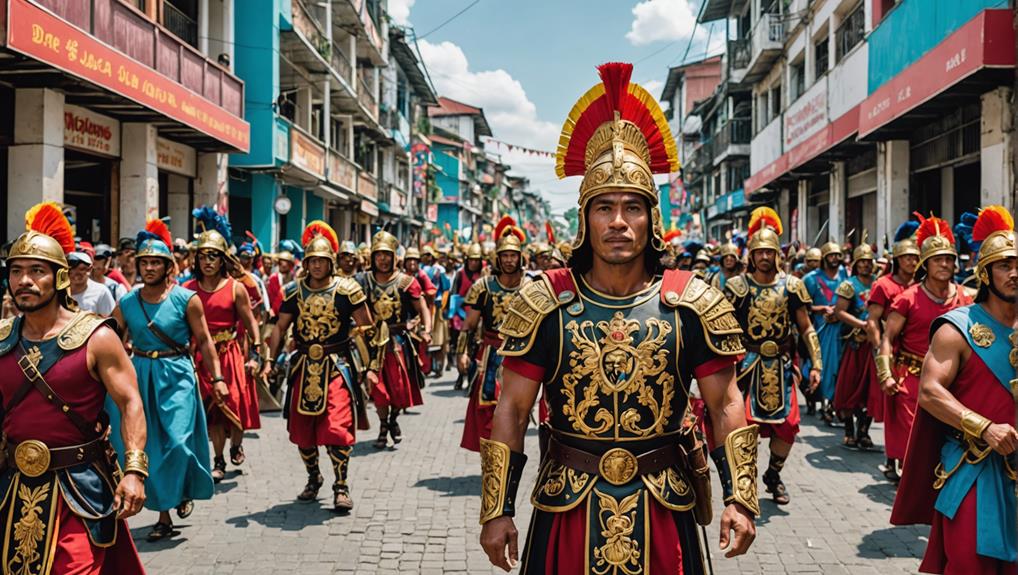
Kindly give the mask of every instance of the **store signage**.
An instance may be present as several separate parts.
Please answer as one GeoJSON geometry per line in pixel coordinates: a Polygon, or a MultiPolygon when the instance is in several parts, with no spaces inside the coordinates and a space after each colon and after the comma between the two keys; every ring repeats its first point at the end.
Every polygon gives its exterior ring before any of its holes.
{"type": "Polygon", "coordinates": [[[119,121],[81,107],[70,105],[64,105],[64,143],[65,147],[112,157],[119,157],[121,152],[121,138],[119,121]]]}
{"type": "Polygon", "coordinates": [[[250,127],[248,123],[174,81],[112,48],[85,32],[26,0],[9,0],[6,28],[8,48],[60,69],[156,111],[199,131],[244,153],[250,149],[250,127]]]}
{"type": "Polygon", "coordinates": [[[824,127],[827,121],[827,79],[824,78],[790,106],[784,115],[784,147],[788,150],[798,145],[824,127]]]}
{"type": "Polygon", "coordinates": [[[309,137],[291,126],[290,151],[290,163],[310,174],[325,179],[325,149],[309,137]]]}
{"type": "Polygon", "coordinates": [[[356,168],[352,162],[334,151],[329,151],[329,169],[328,180],[333,183],[339,185],[347,191],[352,192],[356,192],[356,183],[357,177],[356,168]]]}
{"type": "Polygon", "coordinates": [[[157,138],[157,167],[162,170],[189,177],[196,177],[196,153],[195,149],[185,145],[162,138],[157,138]]]}

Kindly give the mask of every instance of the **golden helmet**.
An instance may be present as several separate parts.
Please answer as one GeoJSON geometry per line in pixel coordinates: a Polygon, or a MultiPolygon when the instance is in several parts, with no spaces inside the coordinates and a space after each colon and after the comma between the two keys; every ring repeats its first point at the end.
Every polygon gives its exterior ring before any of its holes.
{"type": "Polygon", "coordinates": [[[336,253],[339,251],[339,246],[338,237],[335,231],[326,223],[320,220],[314,220],[307,225],[302,234],[301,241],[304,252],[304,258],[321,257],[334,261],[336,253]]]}
{"type": "Polygon", "coordinates": [[[372,237],[370,251],[372,254],[378,252],[388,252],[395,255],[399,247],[399,243],[396,237],[392,234],[383,230],[378,232],[372,237]]]}
{"type": "Polygon", "coordinates": [[[1016,257],[1016,237],[1013,218],[1009,212],[1001,206],[989,206],[981,211],[973,227],[972,241],[981,242],[976,269],[976,274],[981,284],[990,285],[989,268],[996,262],[1016,257]]]}
{"type": "Polygon", "coordinates": [[[61,209],[55,202],[46,202],[34,206],[27,211],[25,217],[26,231],[17,238],[8,252],[7,261],[22,259],[31,259],[42,260],[56,265],[55,290],[60,291],[67,289],[70,285],[68,273],[69,266],[66,255],[74,250],[74,231],[61,209]]]}
{"type": "Polygon", "coordinates": [[[465,259],[483,259],[484,255],[482,246],[478,243],[471,243],[465,253],[465,259]]]}
{"type": "Polygon", "coordinates": [[[275,254],[275,261],[286,261],[291,263],[295,263],[295,257],[293,253],[286,250],[282,250],[275,254]]]}
{"type": "Polygon", "coordinates": [[[338,253],[346,255],[356,255],[357,251],[356,245],[351,241],[347,240],[340,243],[340,248],[338,253]]]}
{"type": "Polygon", "coordinates": [[[860,244],[852,251],[852,262],[866,259],[871,260],[875,260],[874,252],[872,246],[867,243],[867,233],[864,229],[862,235],[860,244]]]}
{"type": "Polygon", "coordinates": [[[747,230],[749,237],[747,244],[748,252],[752,252],[761,249],[774,249],[780,257],[781,251],[780,236],[783,232],[783,226],[780,218],[774,210],[764,205],[755,209],[751,214],[747,230]]]}
{"type": "Polygon", "coordinates": [[[510,216],[504,216],[495,227],[494,236],[496,239],[495,254],[510,251],[518,253],[522,251],[522,246],[525,236],[523,230],[518,227],[515,220],[510,216]]]}
{"type": "Polygon", "coordinates": [[[951,227],[945,220],[931,215],[931,218],[925,218],[919,214],[915,214],[919,217],[920,225],[916,234],[916,242],[919,246],[919,266],[923,266],[928,259],[941,255],[949,255],[957,258],[957,252],[954,246],[955,242],[951,227]]]}
{"type": "Polygon", "coordinates": [[[421,260],[421,253],[416,247],[410,247],[406,249],[403,257],[404,261],[412,259],[421,260]]]}
{"type": "Polygon", "coordinates": [[[820,250],[821,254],[821,259],[826,259],[827,256],[831,254],[843,255],[843,251],[841,245],[833,241],[829,241],[821,246],[820,250]]]}
{"type": "Polygon", "coordinates": [[[508,234],[497,241],[495,251],[496,254],[510,251],[520,253],[522,250],[522,241],[514,234],[508,234]]]}
{"type": "Polygon", "coordinates": [[[739,254],[739,247],[735,244],[730,242],[726,242],[720,246],[719,250],[719,254],[722,259],[726,256],[733,256],[738,260],[739,254]]]}
{"type": "Polygon", "coordinates": [[[531,244],[531,250],[535,257],[544,254],[552,252],[553,246],[545,242],[536,242],[531,244]]]}
{"type": "Polygon", "coordinates": [[[805,261],[820,261],[822,258],[822,253],[820,249],[815,247],[812,247],[807,250],[805,254],[805,261]]]}
{"type": "Polygon", "coordinates": [[[228,254],[229,250],[229,246],[226,239],[217,231],[213,229],[208,229],[200,234],[197,239],[197,250],[214,250],[220,252],[224,255],[228,254]]]}
{"type": "Polygon", "coordinates": [[[592,198],[605,193],[624,191],[638,193],[647,200],[651,217],[651,242],[654,249],[662,252],[665,248],[663,223],[653,174],[678,172],[679,166],[676,144],[666,119],[655,98],[638,84],[630,82],[633,66],[626,63],[607,63],[598,67],[601,82],[589,90],[576,102],[562,128],[556,158],[556,173],[558,177],[583,176],[579,195],[578,230],[572,245],[577,249],[584,243],[586,231],[586,208],[592,198]]]}
{"type": "Polygon", "coordinates": [[[914,238],[909,237],[894,243],[892,247],[892,257],[895,258],[906,255],[913,255],[920,256],[920,251],[916,243],[914,238]]]}

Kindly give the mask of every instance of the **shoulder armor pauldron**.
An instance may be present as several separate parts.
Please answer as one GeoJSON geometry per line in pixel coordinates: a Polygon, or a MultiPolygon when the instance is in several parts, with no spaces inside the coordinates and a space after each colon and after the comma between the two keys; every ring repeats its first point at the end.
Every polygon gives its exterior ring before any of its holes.
{"type": "Polygon", "coordinates": [[[19,327],[21,319],[20,316],[0,320],[0,356],[4,355],[13,349],[17,343],[20,331],[19,327]]]}
{"type": "Polygon", "coordinates": [[[479,300],[481,295],[486,291],[488,287],[487,285],[488,277],[482,277],[473,283],[469,289],[464,299],[464,305],[475,305],[479,300]]]}
{"type": "Polygon", "coordinates": [[[361,286],[356,280],[351,277],[337,276],[336,288],[336,293],[348,297],[352,305],[357,305],[365,301],[366,297],[361,286]]]}
{"type": "Polygon", "coordinates": [[[77,314],[61,331],[58,335],[57,343],[60,348],[66,351],[71,351],[80,347],[85,344],[91,335],[100,327],[104,325],[108,325],[112,328],[114,326],[112,318],[105,318],[90,312],[82,312],[77,314]]]}
{"type": "Polygon", "coordinates": [[[786,280],[786,287],[789,293],[795,294],[801,299],[803,303],[812,303],[812,299],[808,292],[806,285],[804,281],[795,276],[789,275],[786,280]]]}
{"type": "Polygon", "coordinates": [[[397,281],[397,285],[400,290],[404,290],[408,289],[414,279],[413,277],[405,273],[401,272],[397,281]]]}
{"type": "Polygon", "coordinates": [[[502,323],[498,331],[507,339],[505,343],[509,343],[509,338],[524,340],[525,344],[509,347],[504,344],[501,353],[505,356],[519,356],[529,351],[542,320],[559,306],[559,302],[546,279],[542,278],[523,285],[519,290],[510,300],[502,323]]]}
{"type": "Polygon", "coordinates": [[[286,283],[283,287],[283,297],[284,301],[292,298],[299,290],[298,282],[296,280],[286,283]]]}
{"type": "Polygon", "coordinates": [[[740,274],[727,280],[724,288],[730,291],[738,298],[743,298],[749,293],[749,286],[742,274],[740,274]]]}
{"type": "Polygon", "coordinates": [[[741,340],[742,330],[734,314],[734,308],[721,291],[713,287],[698,277],[693,277],[688,283],[678,301],[678,305],[692,310],[699,319],[704,331],[706,342],[713,352],[722,355],[736,355],[745,353],[741,340]]]}
{"type": "Polygon", "coordinates": [[[839,296],[848,299],[854,298],[855,294],[855,289],[851,281],[845,280],[839,284],[837,288],[835,293],[839,296]]]}

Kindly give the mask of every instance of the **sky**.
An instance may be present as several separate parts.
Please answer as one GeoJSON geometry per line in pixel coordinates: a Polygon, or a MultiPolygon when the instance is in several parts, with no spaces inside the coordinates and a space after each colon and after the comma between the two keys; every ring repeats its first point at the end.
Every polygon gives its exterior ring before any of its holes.
{"type": "MultiPolygon", "coordinates": [[[[687,62],[721,52],[725,33],[724,25],[693,26],[701,0],[476,0],[438,0],[388,0],[389,13],[397,25],[412,26],[417,33],[420,52],[438,94],[483,108],[495,138],[514,145],[554,152],[563,122],[577,98],[599,81],[595,67],[610,60],[634,63],[633,79],[659,98],[670,66],[679,65],[688,49],[687,62]],[[443,26],[445,22],[465,8],[469,9],[443,26]]],[[[554,159],[538,157],[489,145],[485,148],[500,155],[511,167],[510,173],[529,177],[532,188],[541,192],[557,215],[576,205],[579,177],[558,180],[554,173],[554,159]]]]}

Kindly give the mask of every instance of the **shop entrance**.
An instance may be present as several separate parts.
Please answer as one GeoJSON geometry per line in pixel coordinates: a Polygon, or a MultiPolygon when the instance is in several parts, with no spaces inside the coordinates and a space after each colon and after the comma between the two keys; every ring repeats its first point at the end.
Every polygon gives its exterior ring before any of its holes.
{"type": "Polygon", "coordinates": [[[76,234],[81,240],[95,243],[112,243],[112,207],[120,179],[117,173],[119,166],[118,161],[65,148],[64,185],[64,201],[75,226],[76,234]]]}

